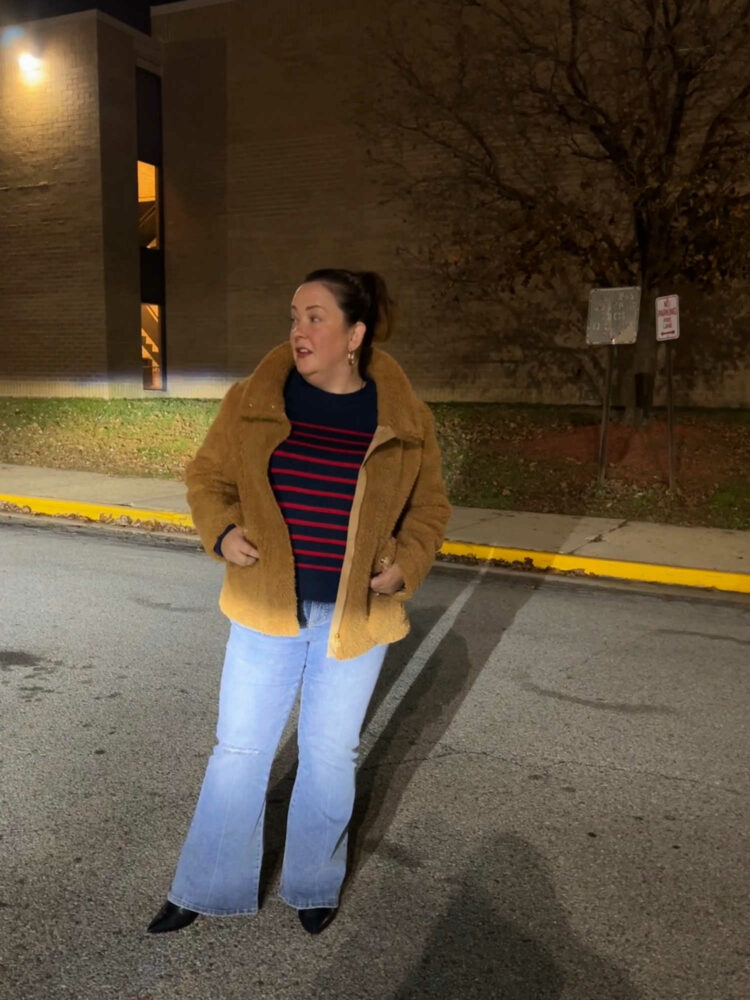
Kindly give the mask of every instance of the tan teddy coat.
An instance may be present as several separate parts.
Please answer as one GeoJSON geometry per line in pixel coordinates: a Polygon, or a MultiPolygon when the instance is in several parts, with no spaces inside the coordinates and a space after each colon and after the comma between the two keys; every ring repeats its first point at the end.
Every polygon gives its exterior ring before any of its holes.
{"type": "MultiPolygon", "coordinates": [[[[443,483],[433,418],[427,406],[417,399],[401,367],[388,354],[375,349],[368,374],[377,383],[378,425],[359,473],[350,519],[344,561],[332,622],[328,655],[340,660],[359,656],[375,645],[391,643],[405,636],[410,628],[403,603],[420,587],[439,549],[450,510],[443,483]],[[369,589],[370,577],[397,561],[405,579],[405,589],[394,596],[377,595],[369,589]]],[[[232,522],[242,527],[248,540],[259,550],[259,561],[249,568],[227,564],[219,607],[231,620],[269,635],[290,636],[299,634],[293,553],[287,527],[268,480],[268,467],[273,450],[286,439],[292,429],[284,411],[283,388],[294,363],[290,346],[282,343],[263,359],[252,375],[230,387],[200,449],[186,470],[189,504],[204,547],[211,556],[218,536],[232,522]]]]}

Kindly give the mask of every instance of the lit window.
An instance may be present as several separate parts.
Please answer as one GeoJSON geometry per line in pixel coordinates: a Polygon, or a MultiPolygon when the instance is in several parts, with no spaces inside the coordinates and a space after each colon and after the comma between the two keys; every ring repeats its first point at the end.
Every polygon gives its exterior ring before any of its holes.
{"type": "Polygon", "coordinates": [[[160,246],[159,217],[160,213],[159,198],[159,172],[156,166],[138,160],[138,191],[139,213],[139,243],[141,247],[157,250],[160,246]]]}
{"type": "Polygon", "coordinates": [[[141,304],[141,347],[143,388],[157,390],[164,389],[163,360],[162,315],[161,306],[154,304],[141,304]]]}

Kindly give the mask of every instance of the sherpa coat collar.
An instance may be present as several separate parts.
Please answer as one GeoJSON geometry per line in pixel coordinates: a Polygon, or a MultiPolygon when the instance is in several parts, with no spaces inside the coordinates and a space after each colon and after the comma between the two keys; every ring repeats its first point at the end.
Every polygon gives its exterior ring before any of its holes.
{"type": "MultiPolygon", "coordinates": [[[[416,396],[404,372],[395,360],[381,350],[374,349],[368,373],[377,385],[378,425],[389,428],[394,436],[402,440],[417,443],[423,441],[422,413],[423,405],[416,396]]],[[[243,416],[258,420],[284,420],[284,386],[294,363],[291,346],[286,343],[274,349],[263,359],[251,376],[244,380],[241,408],[243,416]]]]}

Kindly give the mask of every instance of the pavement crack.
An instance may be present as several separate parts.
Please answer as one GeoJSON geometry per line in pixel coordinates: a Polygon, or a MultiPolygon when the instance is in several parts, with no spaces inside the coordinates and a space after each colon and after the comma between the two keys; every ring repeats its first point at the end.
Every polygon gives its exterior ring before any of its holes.
{"type": "Polygon", "coordinates": [[[621,714],[652,714],[663,715],[676,714],[676,710],[670,706],[658,704],[634,703],[622,703],[608,702],[601,699],[591,699],[565,694],[550,688],[546,688],[528,681],[523,681],[519,685],[523,690],[563,702],[575,704],[599,710],[610,711],[621,714]]]}
{"type": "Polygon", "coordinates": [[[636,774],[644,776],[687,785],[697,788],[708,789],[727,793],[743,799],[750,798],[750,792],[715,782],[705,781],[685,776],[670,774],[659,771],[608,764],[600,764],[569,758],[552,761],[531,761],[514,757],[491,750],[461,749],[448,747],[438,753],[432,753],[424,762],[452,757],[482,757],[522,768],[534,767],[539,768],[552,768],[566,766],[574,766],[597,772],[620,773],[630,775],[636,774]]]}
{"type": "Polygon", "coordinates": [[[406,765],[415,763],[420,764],[427,763],[445,756],[450,756],[450,753],[442,753],[438,754],[432,753],[428,753],[424,755],[395,758],[389,758],[374,762],[363,763],[358,769],[359,772],[374,771],[386,767],[390,767],[397,768],[406,765]]]}
{"type": "Polygon", "coordinates": [[[703,632],[699,631],[660,628],[652,630],[653,634],[672,635],[700,638],[712,641],[724,642],[744,646],[750,646],[750,639],[742,639],[734,636],[703,632]]]}
{"type": "Polygon", "coordinates": [[[628,524],[628,520],[625,519],[605,531],[601,531],[596,535],[587,539],[568,553],[571,555],[575,555],[579,553],[581,549],[593,543],[599,543],[604,541],[608,536],[624,527],[628,524]]]}

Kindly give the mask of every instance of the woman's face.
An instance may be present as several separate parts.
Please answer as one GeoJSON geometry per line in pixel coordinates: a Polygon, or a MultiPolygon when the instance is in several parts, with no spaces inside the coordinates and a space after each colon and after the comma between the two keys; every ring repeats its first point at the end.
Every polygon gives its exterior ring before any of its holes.
{"type": "Polygon", "coordinates": [[[291,307],[291,323],[290,340],[297,369],[303,376],[320,388],[347,382],[356,371],[348,362],[348,351],[357,351],[365,331],[364,323],[357,323],[350,327],[334,296],[323,284],[312,282],[300,286],[294,296],[291,307]]]}

